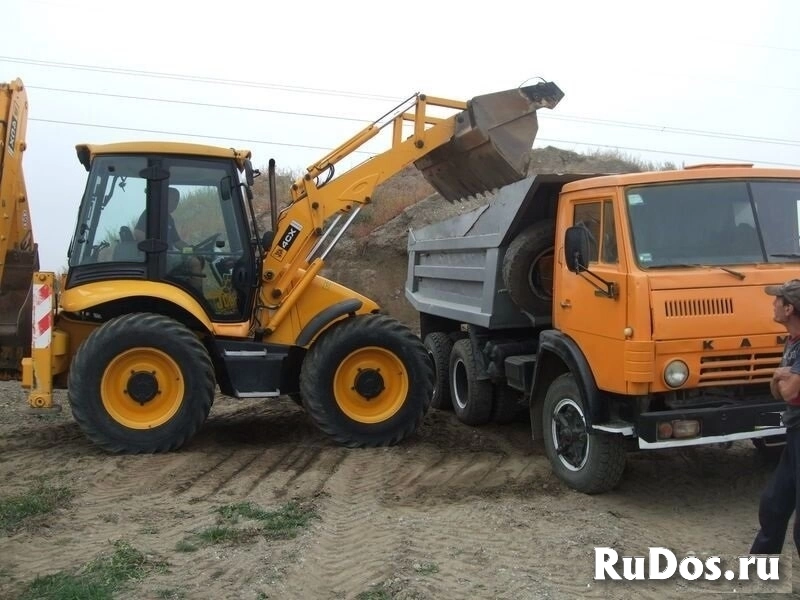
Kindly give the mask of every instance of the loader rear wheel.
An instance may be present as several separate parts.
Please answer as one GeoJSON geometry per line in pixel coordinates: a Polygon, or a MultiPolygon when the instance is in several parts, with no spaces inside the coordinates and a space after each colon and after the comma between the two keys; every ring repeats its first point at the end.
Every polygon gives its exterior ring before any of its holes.
{"type": "Polygon", "coordinates": [[[533,224],[519,233],[509,245],[503,260],[502,277],[510,297],[518,307],[530,313],[550,313],[552,300],[554,256],[554,243],[555,229],[553,221],[545,220],[533,224]]]}
{"type": "Polygon", "coordinates": [[[478,380],[478,368],[474,355],[471,339],[465,338],[455,342],[451,353],[449,370],[451,391],[454,410],[458,419],[465,424],[474,426],[483,425],[489,422],[493,408],[493,386],[490,380],[478,380]]]}
{"type": "Polygon", "coordinates": [[[428,352],[429,357],[433,364],[435,373],[433,394],[431,404],[432,408],[443,410],[452,410],[453,405],[450,391],[449,378],[449,360],[453,344],[448,334],[441,332],[432,332],[426,336],[423,342],[428,352]]]}
{"type": "Polygon", "coordinates": [[[73,416],[85,435],[93,442],[108,451],[116,453],[151,453],[175,450],[185,443],[196,433],[207,417],[213,402],[215,383],[213,366],[205,348],[190,330],[173,319],[151,313],[133,313],[111,320],[94,331],[78,349],[69,372],[68,393],[73,416]]]}
{"type": "Polygon", "coordinates": [[[364,315],[347,319],[332,326],[311,346],[304,360],[300,376],[300,393],[307,413],[316,425],[339,444],[350,447],[372,447],[396,444],[416,431],[429,407],[433,390],[433,369],[423,344],[405,325],[385,315],[364,315]]]}

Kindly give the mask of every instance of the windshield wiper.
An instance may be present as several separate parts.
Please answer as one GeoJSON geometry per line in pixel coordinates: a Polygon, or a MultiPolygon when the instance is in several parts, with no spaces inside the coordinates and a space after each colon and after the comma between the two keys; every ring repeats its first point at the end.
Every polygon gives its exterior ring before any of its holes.
{"type": "MultiPolygon", "coordinates": [[[[695,268],[699,267],[704,268],[718,268],[730,274],[740,280],[745,279],[746,275],[742,273],[721,265],[707,265],[696,263],[697,264],[681,263],[672,263],[668,264],[657,265],[646,267],[649,269],[680,268],[695,268]]],[[[800,254],[796,256],[800,259],[800,254]]]]}
{"type": "Polygon", "coordinates": [[[770,257],[783,258],[789,258],[800,259],[800,253],[774,253],[769,255],[770,257]]]}

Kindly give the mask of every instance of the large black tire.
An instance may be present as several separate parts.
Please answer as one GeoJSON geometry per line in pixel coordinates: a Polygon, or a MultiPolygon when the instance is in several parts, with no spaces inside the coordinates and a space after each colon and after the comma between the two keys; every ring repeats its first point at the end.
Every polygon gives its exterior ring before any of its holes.
{"type": "Polygon", "coordinates": [[[432,332],[426,336],[423,342],[428,352],[429,357],[433,364],[435,373],[434,378],[434,386],[431,407],[435,409],[446,410],[452,410],[453,404],[450,391],[449,376],[449,364],[453,343],[448,334],[441,332],[432,332]]]}
{"type": "Polygon", "coordinates": [[[493,409],[491,417],[492,421],[498,424],[508,424],[514,422],[523,412],[523,393],[503,383],[499,383],[494,386],[494,392],[493,409]]]}
{"type": "Polygon", "coordinates": [[[451,354],[449,365],[451,396],[455,413],[459,420],[468,425],[476,426],[488,423],[492,414],[494,392],[492,383],[488,380],[478,380],[478,372],[471,340],[467,338],[455,341],[451,354]]]}
{"type": "Polygon", "coordinates": [[[553,220],[545,220],[533,224],[519,233],[509,245],[504,256],[502,268],[502,277],[510,297],[518,307],[531,314],[550,313],[552,300],[553,286],[554,248],[555,226],[553,220]]]}
{"type": "Polygon", "coordinates": [[[558,477],[573,489],[589,494],[602,493],[615,488],[621,480],[625,468],[626,456],[625,440],[621,435],[587,431],[584,414],[588,411],[573,374],[567,372],[555,379],[548,389],[543,405],[543,433],[545,449],[553,470],[558,477]]]}
{"type": "Polygon", "coordinates": [[[175,450],[185,444],[199,429],[207,418],[214,399],[215,383],[213,366],[205,348],[193,332],[173,319],[150,313],[132,313],[110,320],[91,333],[78,349],[71,366],[68,379],[68,394],[73,417],[84,433],[92,442],[112,453],[151,453],[175,450]]]}
{"type": "Polygon", "coordinates": [[[370,447],[394,445],[415,432],[429,408],[433,391],[433,370],[424,345],[405,325],[385,315],[364,315],[347,319],[333,325],[311,346],[303,362],[300,377],[300,394],[308,415],[317,426],[339,444],[350,447],[370,447]]]}

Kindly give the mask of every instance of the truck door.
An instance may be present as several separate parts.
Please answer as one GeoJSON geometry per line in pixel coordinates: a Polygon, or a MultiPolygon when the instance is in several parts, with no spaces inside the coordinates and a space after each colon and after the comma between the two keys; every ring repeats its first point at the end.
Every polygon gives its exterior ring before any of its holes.
{"type": "Polygon", "coordinates": [[[617,231],[618,218],[612,197],[576,201],[571,208],[570,222],[559,228],[562,237],[559,241],[558,266],[555,279],[553,309],[554,326],[575,340],[587,358],[598,384],[602,390],[625,392],[622,369],[624,332],[626,325],[626,298],[627,294],[624,259],[617,231]],[[587,273],[577,274],[569,271],[565,263],[563,233],[569,225],[581,226],[587,229],[591,243],[588,268],[595,277],[587,273]],[[614,284],[618,293],[612,298],[605,295],[606,285],[599,280],[614,284]]]}

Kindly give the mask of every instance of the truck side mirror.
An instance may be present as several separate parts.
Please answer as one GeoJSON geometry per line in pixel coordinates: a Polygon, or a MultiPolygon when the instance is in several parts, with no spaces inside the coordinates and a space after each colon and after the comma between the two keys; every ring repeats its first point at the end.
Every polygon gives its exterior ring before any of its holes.
{"type": "Polygon", "coordinates": [[[569,271],[576,273],[586,270],[586,257],[589,256],[590,242],[588,231],[583,227],[577,226],[573,226],[566,229],[564,248],[566,263],[569,271]]]}

